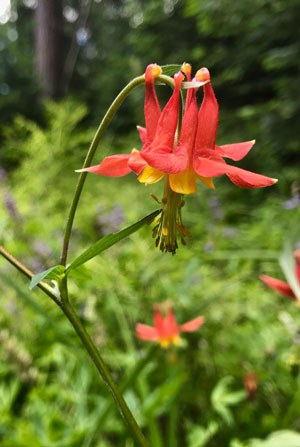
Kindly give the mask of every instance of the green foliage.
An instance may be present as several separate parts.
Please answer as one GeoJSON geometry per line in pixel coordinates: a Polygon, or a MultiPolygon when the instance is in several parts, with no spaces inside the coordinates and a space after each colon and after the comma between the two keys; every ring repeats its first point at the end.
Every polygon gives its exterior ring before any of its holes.
{"type": "Polygon", "coordinates": [[[282,446],[289,447],[298,447],[300,440],[300,435],[295,432],[287,430],[283,430],[281,431],[277,431],[273,433],[265,440],[251,440],[245,443],[242,443],[238,441],[233,441],[230,445],[230,447],[284,447],[282,446]]]}
{"type": "Polygon", "coordinates": [[[101,238],[87,249],[80,255],[67,267],[66,272],[67,273],[80,266],[93,258],[117,243],[140,229],[143,225],[147,224],[151,224],[156,216],[160,213],[160,209],[150,214],[129,227],[126,228],[116,233],[112,233],[101,238]]]}
{"type": "MultiPolygon", "coordinates": [[[[288,8],[280,1],[257,0],[253,2],[204,1],[168,2],[131,0],[124,2],[94,2],[89,22],[90,40],[80,53],[73,79],[72,91],[90,106],[69,99],[59,104],[49,103],[43,110],[37,100],[36,82],[32,77],[32,49],[23,32],[17,41],[8,43],[8,31],[17,27],[31,34],[31,21],[20,20],[27,8],[20,8],[20,19],[0,29],[5,43],[6,58],[1,66],[1,84],[9,78],[14,82],[13,95],[2,95],[1,114],[9,121],[16,107],[28,117],[19,116],[2,130],[2,164],[10,174],[1,181],[0,239],[35,272],[44,271],[39,280],[59,262],[63,230],[72,192],[79,176],[73,170],[80,168],[93,133],[85,127],[88,115],[98,121],[104,109],[132,75],[141,74],[148,62],[167,63],[191,61],[196,69],[204,64],[210,68],[221,108],[220,143],[257,137],[258,148],[248,160],[266,174],[280,177],[278,189],[259,191],[236,190],[223,179],[218,179],[215,193],[200,186],[198,194],[187,197],[183,212],[184,222],[194,236],[172,259],[155,250],[149,226],[142,228],[124,244],[117,245],[74,271],[70,279],[71,298],[79,309],[81,317],[103,355],[153,446],[187,447],[285,447],[299,445],[300,420],[299,416],[300,392],[299,308],[265,288],[258,279],[260,273],[283,277],[278,262],[284,239],[290,236],[291,223],[299,222],[299,208],[287,210],[282,207],[291,190],[297,195],[298,170],[295,162],[298,148],[299,28],[298,23],[299,1],[291,1],[288,8]],[[179,323],[201,314],[207,321],[198,333],[186,335],[186,345],[175,351],[153,350],[135,339],[134,330],[136,322],[150,323],[152,304],[172,298],[179,323]],[[242,389],[244,375],[253,369],[258,377],[258,390],[251,401],[242,389]],[[27,118],[38,115],[39,124],[27,118]]],[[[1,260],[0,343],[0,443],[5,447],[49,446],[86,447],[133,446],[106,392],[58,309],[35,289],[31,294],[25,281],[1,260]]],[[[132,176],[124,179],[105,179],[89,174],[75,222],[70,257],[74,259],[96,240],[108,233],[117,233],[157,207],[149,196],[150,191],[161,197],[161,184],[145,189],[132,176]]],[[[118,148],[130,149],[136,145],[130,129],[140,121],[141,91],[136,91],[124,105],[122,118],[113,124],[119,135],[101,144],[97,160],[118,148]]],[[[297,239],[297,235],[288,248],[288,259],[297,239]]],[[[291,274],[290,266],[284,272],[291,274]]]]}
{"type": "MultiPolygon", "coordinates": [[[[300,403],[299,382],[298,309],[290,302],[265,289],[258,279],[260,273],[282,276],[278,261],[285,235],[290,231],[291,223],[299,220],[299,209],[283,209],[285,197],[266,189],[264,202],[255,191],[243,190],[237,196],[223,178],[217,180],[216,192],[209,191],[200,185],[198,193],[187,197],[183,212],[184,223],[193,235],[187,247],[181,247],[172,259],[155,249],[150,228],[146,225],[123,244],[117,244],[74,271],[70,279],[70,297],[80,311],[81,317],[125,393],[127,401],[154,447],[164,446],[215,447],[220,445],[251,446],[252,439],[267,438],[275,430],[289,430],[300,431],[299,408],[300,403]],[[186,335],[184,346],[176,350],[150,349],[135,338],[134,329],[137,322],[151,323],[152,304],[172,298],[179,323],[203,314],[206,322],[199,332],[186,335]],[[243,390],[243,376],[254,369],[258,377],[258,390],[252,401],[247,399],[243,390]]],[[[99,384],[93,366],[85,360],[85,353],[76,346],[75,336],[57,308],[37,290],[30,293],[26,282],[6,264],[1,263],[1,351],[0,385],[6,390],[2,394],[0,437],[3,446],[53,445],[107,447],[131,442],[103,385],[99,384]]],[[[79,166],[90,132],[82,132],[79,125],[84,109],[69,102],[50,106],[48,126],[43,129],[26,121],[27,138],[19,139],[17,152],[22,154],[17,170],[0,183],[3,196],[9,192],[15,203],[15,213],[9,205],[1,208],[1,238],[11,251],[36,272],[58,264],[63,227],[71,195],[73,170],[79,166]],[[70,113],[71,108],[78,112],[77,121],[70,113]]],[[[110,180],[89,174],[76,219],[70,256],[74,259],[106,231],[116,233],[156,207],[149,194],[162,195],[162,184],[143,188],[133,177],[110,180]],[[117,203],[122,211],[121,216],[112,214],[117,203]]],[[[7,141],[8,151],[12,144],[13,131],[7,141]]],[[[107,153],[109,140],[102,149],[107,153]]]]}

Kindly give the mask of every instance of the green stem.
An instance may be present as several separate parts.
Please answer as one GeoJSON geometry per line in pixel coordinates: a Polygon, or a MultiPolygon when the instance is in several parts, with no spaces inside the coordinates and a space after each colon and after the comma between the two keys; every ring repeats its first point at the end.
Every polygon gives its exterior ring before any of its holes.
{"type": "MultiPolygon", "coordinates": [[[[132,385],[133,385],[140,373],[153,357],[159,346],[155,345],[150,349],[149,349],[146,355],[142,358],[140,360],[125,378],[121,383],[119,387],[120,391],[123,392],[127,389],[132,385]]],[[[110,411],[113,407],[112,408],[111,402],[108,402],[102,411],[102,415],[100,417],[98,421],[98,425],[99,427],[103,425],[106,419],[109,415],[110,411]]]]}
{"type": "Polygon", "coordinates": [[[171,407],[169,416],[168,433],[168,437],[169,447],[178,447],[178,435],[179,415],[179,409],[177,405],[175,405],[171,407]]]}
{"type": "Polygon", "coordinates": [[[61,293],[62,295],[62,310],[72,325],[92,360],[115,401],[122,417],[128,425],[135,440],[140,447],[147,447],[148,444],[136,421],[116,385],[106,365],[97,349],[89,335],[85,329],[70,302],[68,298],[67,292],[66,277],[63,285],[62,283],[61,293]]]}
{"type": "MultiPolygon", "coordinates": [[[[132,81],[128,83],[111,104],[101,122],[95,134],[87,154],[82,169],[90,166],[95,153],[101,139],[102,138],[107,127],[113,118],[118,109],[130,92],[145,82],[145,76],[143,75],[133,79],[132,81]]],[[[67,220],[63,242],[60,265],[66,265],[70,238],[73,224],[76,212],[80,198],[87,174],[87,172],[81,172],[77,184],[67,220]]],[[[168,76],[161,75],[157,77],[156,82],[162,82],[173,87],[174,83],[173,79],[168,76]]]]}
{"type": "MultiPolygon", "coordinates": [[[[0,254],[8,261],[28,278],[31,279],[34,275],[34,273],[32,272],[9,252],[2,246],[0,246],[0,254]]],[[[47,284],[41,281],[37,285],[40,289],[52,299],[56,304],[60,306],[61,305],[60,298],[54,290],[53,288],[52,288],[47,284]]]]}

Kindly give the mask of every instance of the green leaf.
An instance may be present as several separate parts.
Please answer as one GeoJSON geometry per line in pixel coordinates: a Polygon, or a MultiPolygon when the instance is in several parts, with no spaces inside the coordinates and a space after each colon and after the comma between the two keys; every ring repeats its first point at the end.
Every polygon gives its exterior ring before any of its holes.
{"type": "Polygon", "coordinates": [[[144,399],[143,406],[143,411],[146,417],[152,415],[158,416],[158,415],[162,414],[167,411],[175,400],[176,402],[176,397],[183,387],[183,385],[186,381],[187,377],[183,371],[182,373],[175,375],[171,380],[167,380],[159,386],[152,390],[150,394],[144,399]]]}
{"type": "Polygon", "coordinates": [[[181,67],[181,65],[175,64],[169,64],[165,65],[162,65],[161,67],[164,75],[172,76],[173,75],[179,71],[181,67]]]}
{"type": "Polygon", "coordinates": [[[279,262],[288,283],[292,289],[296,296],[297,300],[300,300],[300,288],[298,280],[296,275],[295,268],[295,261],[293,253],[297,239],[297,236],[299,236],[299,231],[296,231],[289,239],[285,241],[284,247],[280,257],[279,262]]]}
{"type": "Polygon", "coordinates": [[[233,417],[229,407],[236,405],[245,399],[246,395],[245,390],[233,391],[230,388],[230,386],[233,381],[233,376],[225,376],[219,381],[215,387],[212,392],[211,398],[211,402],[214,409],[224,420],[230,426],[233,422],[233,417]]]}
{"type": "Polygon", "coordinates": [[[208,427],[193,425],[195,426],[188,426],[188,447],[205,447],[210,439],[216,434],[219,429],[219,425],[216,421],[213,421],[209,422],[208,427]]]}
{"type": "Polygon", "coordinates": [[[154,218],[162,211],[158,210],[150,214],[134,224],[122,230],[117,233],[112,233],[105,236],[100,239],[86,250],[70,264],[66,270],[66,273],[68,273],[72,270],[85,263],[91,259],[112,246],[121,240],[140,229],[143,225],[151,223],[154,218]]]}
{"type": "Polygon", "coordinates": [[[251,447],[300,447],[300,434],[296,432],[289,430],[282,430],[275,432],[271,433],[267,439],[263,441],[258,440],[252,443],[251,442],[251,447]]]}
{"type": "Polygon", "coordinates": [[[61,265],[57,265],[48,269],[33,276],[30,283],[29,288],[32,289],[40,282],[45,279],[54,280],[60,280],[65,270],[65,267],[61,265]]]}

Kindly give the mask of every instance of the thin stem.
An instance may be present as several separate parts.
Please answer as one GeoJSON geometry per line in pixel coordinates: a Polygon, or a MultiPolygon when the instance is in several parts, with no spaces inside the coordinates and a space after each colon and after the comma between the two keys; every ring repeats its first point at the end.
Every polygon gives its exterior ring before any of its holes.
{"type": "Polygon", "coordinates": [[[62,310],[70,322],[79,337],[105,383],[113,397],[116,403],[120,413],[123,418],[128,425],[135,440],[140,447],[147,447],[148,444],[136,421],[116,385],[108,369],[101,356],[89,335],[82,324],[75,311],[66,296],[63,301],[62,310]]]}
{"type": "MultiPolygon", "coordinates": [[[[82,169],[90,166],[95,153],[101,139],[102,138],[107,127],[113,118],[118,109],[130,92],[145,82],[145,76],[143,75],[133,79],[130,83],[128,83],[111,104],[101,122],[95,134],[87,154],[82,169]]],[[[78,181],[69,213],[66,225],[62,249],[60,265],[66,265],[68,251],[71,232],[77,208],[85,181],[87,174],[86,172],[81,172],[78,181]]],[[[161,75],[156,78],[157,82],[162,82],[173,87],[174,83],[173,79],[168,76],[161,75]]]]}
{"type": "MultiPolygon", "coordinates": [[[[146,355],[138,361],[133,369],[129,372],[128,376],[124,378],[119,387],[120,391],[123,392],[131,386],[136,380],[140,373],[153,357],[158,346],[154,345],[151,349],[149,349],[146,355]]],[[[110,411],[113,407],[112,408],[111,402],[107,402],[98,421],[98,426],[101,427],[104,423],[106,419],[109,415],[110,411]]]]}
{"type": "MultiPolygon", "coordinates": [[[[23,264],[10,253],[2,246],[0,246],[0,254],[28,278],[31,279],[34,277],[34,273],[32,272],[23,264]]],[[[57,305],[61,306],[60,298],[57,295],[54,291],[49,285],[44,282],[40,281],[37,285],[40,289],[44,291],[57,305]]]]}
{"type": "Polygon", "coordinates": [[[169,447],[178,447],[178,431],[179,413],[179,409],[177,405],[175,405],[171,407],[169,416],[168,433],[168,437],[169,447]]]}

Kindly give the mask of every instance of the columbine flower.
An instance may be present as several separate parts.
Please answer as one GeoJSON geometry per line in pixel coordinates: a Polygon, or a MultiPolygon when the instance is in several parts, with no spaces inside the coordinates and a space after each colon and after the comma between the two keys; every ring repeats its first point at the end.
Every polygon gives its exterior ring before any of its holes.
{"type": "Polygon", "coordinates": [[[164,193],[161,201],[162,211],[157,224],[153,231],[157,246],[163,251],[175,253],[178,246],[177,237],[185,244],[185,238],[189,233],[182,224],[181,210],[184,204],[183,195],[195,192],[197,179],[201,180],[208,188],[214,188],[213,177],[225,174],[236,186],[251,188],[270,186],[278,180],[247,171],[227,164],[223,158],[229,158],[235,161],[241,160],[249,151],[255,140],[239,143],[216,146],[219,107],[210,80],[210,73],[205,67],[198,71],[194,79],[197,83],[192,85],[187,94],[182,123],[178,123],[180,91],[185,72],[187,80],[191,81],[191,66],[184,63],[180,71],[174,77],[174,90],[169,100],[161,112],[154,85],[155,78],[161,74],[161,68],[154,63],[147,67],[145,74],[145,82],[146,90],[144,108],[146,128],[138,127],[139,134],[143,145],[140,151],[134,149],[131,154],[120,154],[107,157],[98,165],[81,170],[112,177],[116,177],[125,175],[132,171],[139,175],[138,179],[141,183],[152,184],[164,178],[164,193]],[[196,97],[197,87],[204,85],[204,96],[199,112],[196,97]]]}
{"type": "MultiPolygon", "coordinates": [[[[297,298],[292,288],[289,284],[289,283],[267,275],[261,275],[260,278],[267,286],[274,290],[278,292],[282,295],[293,300],[297,301],[297,298]]],[[[296,250],[294,253],[295,263],[295,273],[298,280],[300,286],[300,250],[296,250]]]]}
{"type": "MultiPolygon", "coordinates": [[[[164,177],[164,194],[161,202],[162,208],[162,213],[157,225],[153,231],[157,246],[163,251],[167,251],[174,254],[178,246],[177,239],[178,234],[183,244],[185,244],[185,237],[190,235],[183,225],[181,214],[181,210],[185,203],[182,196],[183,193],[187,193],[194,192],[194,186],[196,175],[191,172],[190,161],[193,146],[197,128],[197,114],[196,89],[188,89],[181,128],[178,140],[173,138],[173,145],[169,144],[168,146],[159,144],[155,145],[155,150],[143,152],[143,158],[147,161],[148,165],[137,179],[144,184],[152,184],[164,177]]],[[[175,88],[172,96],[176,98],[167,109],[168,103],[161,116],[171,114],[174,118],[178,116],[178,105],[179,97],[175,96],[177,86],[180,85],[183,79],[183,75],[178,74],[175,78],[175,88]]],[[[188,81],[190,81],[191,75],[191,65],[184,63],[181,69],[186,75],[188,81]]],[[[160,133],[164,130],[157,128],[157,140],[159,143],[160,137],[160,133]]],[[[206,184],[206,179],[202,179],[206,184]]],[[[166,129],[164,131],[171,132],[166,129]]]]}
{"type": "MultiPolygon", "coordinates": [[[[210,80],[210,73],[205,67],[197,72],[193,81],[204,85],[204,97],[198,113],[196,94],[197,88],[192,88],[188,90],[180,134],[172,152],[165,147],[156,147],[154,151],[143,153],[143,158],[147,161],[148,165],[139,177],[139,181],[147,184],[155,182],[165,176],[165,188],[162,203],[163,208],[162,215],[154,231],[154,236],[162,251],[169,251],[174,254],[177,248],[177,234],[179,234],[182,243],[185,244],[185,236],[190,234],[182,225],[181,210],[184,203],[182,195],[196,192],[196,183],[198,179],[210,188],[214,188],[213,177],[226,174],[232,182],[241,187],[253,188],[269,186],[277,182],[277,180],[257,174],[226,164],[224,157],[237,161],[242,159],[252,147],[255,141],[251,141],[217,146],[216,141],[219,108],[210,80]]],[[[182,69],[190,82],[191,72],[190,64],[183,64],[182,69]]]]}
{"type": "Polygon", "coordinates": [[[154,326],[149,326],[144,324],[138,323],[136,327],[136,333],[137,337],[143,340],[156,342],[160,344],[160,347],[167,348],[171,345],[179,345],[181,341],[180,334],[183,332],[192,332],[197,330],[204,322],[204,317],[201,316],[181,325],[178,325],[171,305],[167,303],[165,312],[162,312],[162,306],[158,305],[154,306],[153,321],[154,326]]]}
{"type": "Polygon", "coordinates": [[[271,178],[229,165],[225,162],[224,158],[229,158],[237,162],[245,157],[254,144],[255,140],[218,146],[216,142],[219,108],[210,80],[210,74],[207,68],[203,68],[196,73],[196,81],[206,82],[203,87],[204,96],[197,118],[196,92],[194,88],[188,93],[186,106],[178,145],[171,154],[159,149],[150,154],[144,154],[144,157],[149,164],[158,170],[170,175],[170,186],[173,191],[183,194],[189,194],[196,191],[196,183],[197,177],[210,188],[214,188],[212,177],[226,174],[233,183],[240,187],[247,188],[256,188],[269,186],[277,182],[277,179],[271,178]]]}

